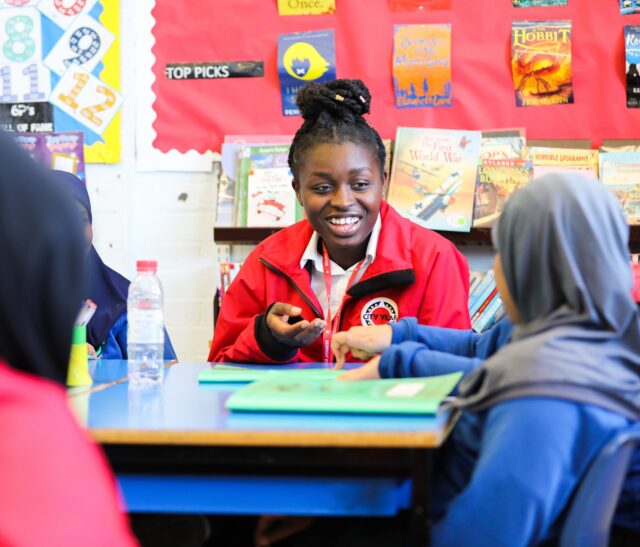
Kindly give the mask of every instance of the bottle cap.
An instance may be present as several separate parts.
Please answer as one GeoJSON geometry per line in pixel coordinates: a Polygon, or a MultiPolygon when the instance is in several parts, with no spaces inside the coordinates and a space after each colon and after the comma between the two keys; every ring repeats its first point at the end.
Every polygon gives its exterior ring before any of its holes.
{"type": "Polygon", "coordinates": [[[157,260],[138,260],[136,263],[136,270],[139,272],[145,271],[149,271],[156,272],[157,270],[157,260]]]}

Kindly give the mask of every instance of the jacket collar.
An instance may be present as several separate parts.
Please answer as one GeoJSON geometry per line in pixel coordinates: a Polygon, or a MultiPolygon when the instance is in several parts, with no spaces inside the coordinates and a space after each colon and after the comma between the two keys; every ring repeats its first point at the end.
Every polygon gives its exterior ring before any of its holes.
{"type": "MultiPolygon", "coordinates": [[[[354,297],[387,287],[411,283],[415,280],[411,247],[411,237],[406,237],[412,230],[412,222],[403,217],[384,201],[381,203],[380,216],[382,224],[374,261],[368,266],[359,282],[347,292],[354,297]]],[[[272,266],[288,276],[296,283],[309,282],[309,272],[300,267],[302,256],[314,232],[309,222],[305,219],[281,231],[262,242],[261,258],[272,266]]]]}

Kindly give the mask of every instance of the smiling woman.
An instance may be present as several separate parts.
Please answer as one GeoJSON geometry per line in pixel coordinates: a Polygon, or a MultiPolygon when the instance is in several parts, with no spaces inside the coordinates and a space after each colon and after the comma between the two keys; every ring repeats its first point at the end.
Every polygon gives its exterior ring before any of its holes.
{"type": "Polygon", "coordinates": [[[384,170],[385,150],[379,135],[363,116],[369,112],[371,99],[368,88],[359,80],[336,80],[322,84],[308,84],[298,92],[297,103],[304,120],[291,145],[289,163],[293,175],[292,186],[305,213],[306,219],[266,239],[250,255],[233,283],[226,292],[209,356],[210,361],[269,363],[334,361],[329,344],[333,333],[357,325],[394,321],[403,317],[417,317],[420,323],[462,329],[470,328],[467,306],[468,272],[466,261],[453,245],[442,237],[403,218],[383,200],[387,176],[384,170]]]}

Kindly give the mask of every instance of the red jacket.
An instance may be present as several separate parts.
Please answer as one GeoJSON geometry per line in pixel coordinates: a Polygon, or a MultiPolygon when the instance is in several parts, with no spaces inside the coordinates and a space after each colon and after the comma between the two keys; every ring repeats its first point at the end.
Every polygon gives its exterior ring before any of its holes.
{"type": "MultiPolygon", "coordinates": [[[[375,259],[367,268],[359,281],[348,290],[342,310],[340,330],[373,322],[377,323],[415,316],[421,324],[463,329],[471,328],[467,305],[469,280],[467,261],[447,239],[402,217],[384,201],[381,207],[382,225],[375,259]]],[[[309,270],[300,267],[300,261],[313,232],[311,225],[305,219],[267,238],[253,250],[224,296],[221,312],[214,331],[214,336],[208,360],[253,363],[268,363],[294,361],[322,362],[322,336],[309,346],[294,349],[277,342],[266,325],[264,313],[272,303],[279,301],[301,307],[303,319],[324,318],[321,305],[311,287],[309,270]]]]}

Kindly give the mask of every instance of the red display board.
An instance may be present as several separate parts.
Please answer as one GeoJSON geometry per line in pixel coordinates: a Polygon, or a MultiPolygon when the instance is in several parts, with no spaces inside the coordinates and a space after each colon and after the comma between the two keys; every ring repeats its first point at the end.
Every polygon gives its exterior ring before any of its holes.
{"type": "Polygon", "coordinates": [[[301,125],[300,117],[283,117],[277,69],[277,38],[279,34],[333,28],[336,33],[337,77],[363,79],[373,95],[371,121],[384,138],[393,138],[397,126],[480,129],[524,126],[530,139],[591,139],[596,147],[602,139],[640,138],[640,109],[626,109],[623,30],[624,24],[640,24],[640,15],[620,16],[618,0],[570,0],[569,6],[545,8],[513,8],[510,0],[452,0],[452,10],[410,13],[389,12],[387,0],[337,0],[335,14],[316,16],[278,16],[276,0],[191,0],[184,2],[157,0],[154,10],[154,74],[156,149],[163,151],[218,151],[225,134],[291,134],[301,125]],[[516,107],[510,65],[510,37],[512,20],[572,20],[574,104],[537,107],[516,107]],[[399,109],[394,106],[392,74],[393,24],[418,24],[422,23],[452,23],[452,79],[453,101],[452,107],[399,109]],[[164,72],[167,64],[224,61],[255,61],[264,60],[265,77],[206,80],[168,80],[164,72]]]}

